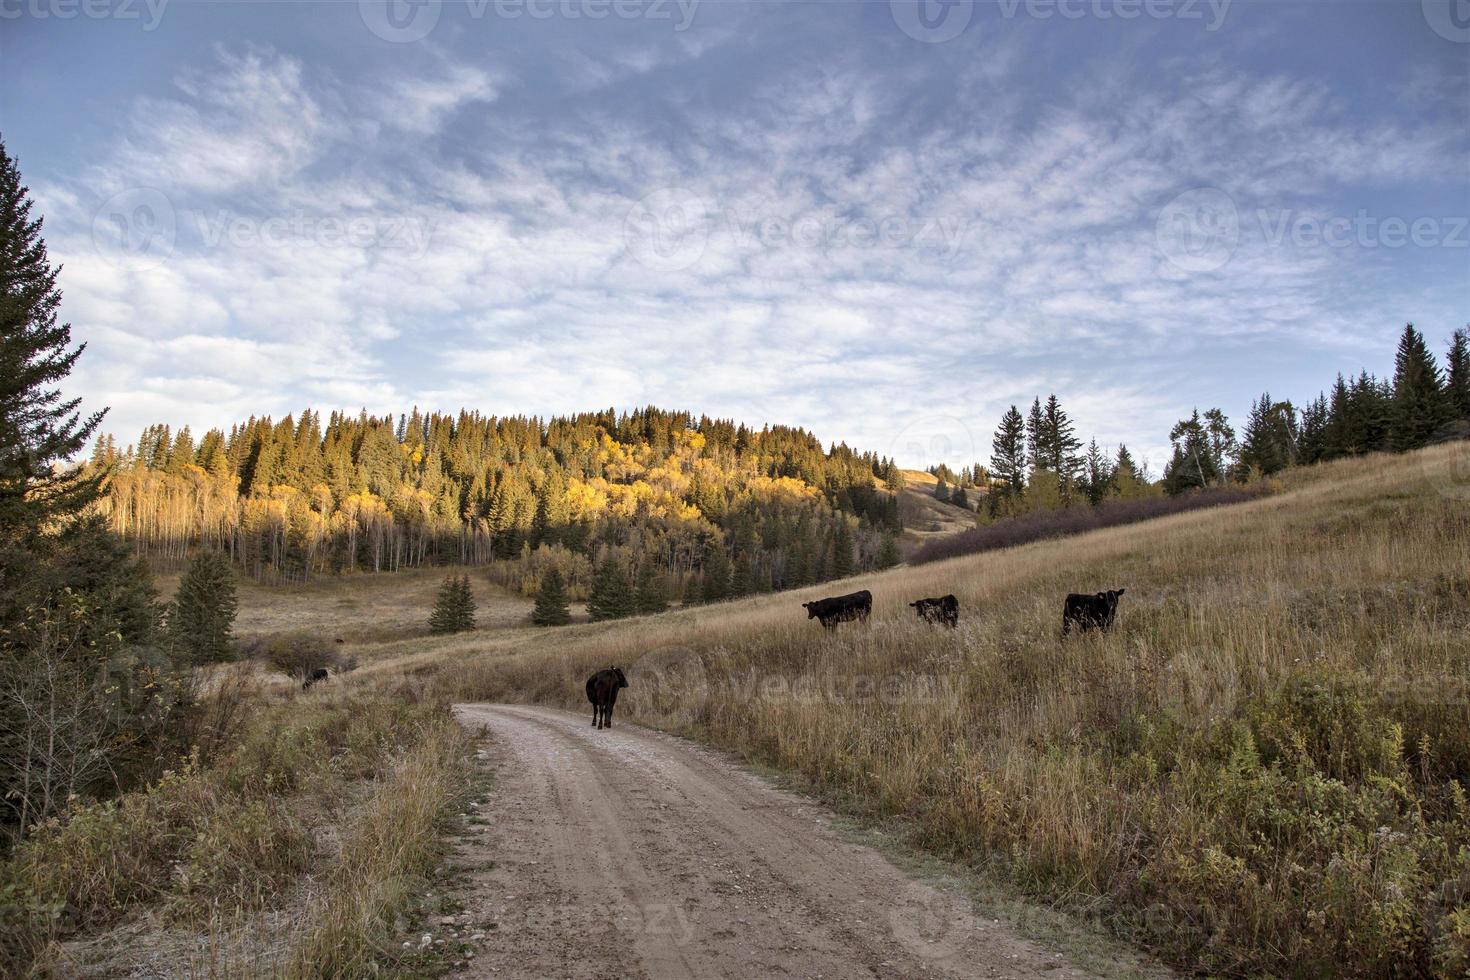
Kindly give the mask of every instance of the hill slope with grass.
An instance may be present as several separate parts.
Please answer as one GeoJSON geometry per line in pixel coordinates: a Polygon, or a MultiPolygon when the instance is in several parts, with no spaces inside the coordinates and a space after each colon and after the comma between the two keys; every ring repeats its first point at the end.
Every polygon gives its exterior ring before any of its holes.
{"type": "Polygon", "coordinates": [[[1183,966],[1222,975],[1463,976],[1470,962],[1470,518],[1466,443],[1395,457],[1373,457],[1287,472],[1280,492],[1236,507],[1201,511],[765,597],[610,624],[386,645],[361,681],[417,675],[457,700],[523,701],[583,708],[581,683],[593,668],[620,663],[632,682],[618,706],[637,722],[694,736],[803,777],[815,791],[876,817],[907,815],[918,846],[1003,876],[1027,892],[1100,917],[1115,931],[1183,966]],[[1065,593],[1126,587],[1117,630],[1106,636],[1058,637],[1065,593]],[[874,591],[873,623],[826,633],[803,617],[800,601],[853,588],[874,591]],[[905,602],[949,591],[960,597],[961,627],[952,633],[916,622],[905,602]]]}
{"type": "MultiPolygon", "coordinates": [[[[921,470],[902,470],[905,486],[898,493],[898,511],[903,530],[900,540],[901,548],[906,558],[928,542],[975,528],[976,523],[975,512],[938,499],[933,495],[938,481],[934,475],[921,470]]],[[[976,500],[983,500],[983,496],[971,491],[976,500]]]]}

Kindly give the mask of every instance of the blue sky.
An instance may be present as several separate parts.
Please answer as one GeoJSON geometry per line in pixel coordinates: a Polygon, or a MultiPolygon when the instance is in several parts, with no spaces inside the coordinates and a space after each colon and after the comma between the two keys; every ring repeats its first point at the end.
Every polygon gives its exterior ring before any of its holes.
{"type": "Polygon", "coordinates": [[[75,335],[90,345],[69,390],[112,409],[108,427],[128,442],[151,420],[203,427],[307,406],[383,412],[409,407],[540,414],[651,403],[748,421],[793,423],[912,464],[984,461],[1004,407],[1055,391],[1088,437],[1129,444],[1160,467],[1171,423],[1194,406],[1220,405],[1237,421],[1260,391],[1302,399],[1343,371],[1389,371],[1395,334],[1412,319],[1437,348],[1470,317],[1470,14],[1466,0],[1355,2],[1151,0],[761,3],[655,0],[194,3],[166,0],[0,0],[0,130],[39,202],[75,335]]]}

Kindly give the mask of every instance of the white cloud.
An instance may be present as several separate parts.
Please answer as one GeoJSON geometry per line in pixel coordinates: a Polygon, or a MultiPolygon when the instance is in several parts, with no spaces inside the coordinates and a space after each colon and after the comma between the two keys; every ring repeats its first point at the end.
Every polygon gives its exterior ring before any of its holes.
{"type": "Polygon", "coordinates": [[[1160,459],[1168,426],[1200,394],[1185,374],[1161,370],[1156,358],[1185,350],[1221,351],[1259,337],[1316,346],[1398,319],[1399,287],[1357,250],[1271,244],[1250,217],[1260,207],[1332,217],[1349,182],[1428,179],[1454,164],[1464,136],[1431,124],[1348,115],[1320,82],[1208,68],[1159,87],[1114,70],[1104,86],[1022,113],[1003,79],[1025,56],[1011,43],[958,87],[985,84],[995,96],[972,110],[915,116],[914,105],[936,81],[922,66],[882,76],[851,55],[764,73],[740,99],[714,108],[691,90],[700,60],[719,46],[679,41],[585,55],[575,84],[590,90],[663,71],[691,81],[641,105],[588,96],[528,127],[501,95],[507,76],[444,56],[419,74],[388,72],[376,88],[354,88],[270,50],[222,51],[212,69],[183,75],[175,98],[143,101],[85,186],[44,184],[53,251],[66,263],[67,313],[95,344],[80,378],[89,396],[117,406],[111,425],[125,435],[158,418],[200,426],[302,407],[384,410],[401,405],[538,413],[650,402],[760,422],[804,423],[820,436],[887,453],[936,442],[984,461],[995,421],[1007,405],[1055,390],[1088,433],[1160,459]],[[174,253],[163,265],[97,252],[86,209],[112,188],[147,178],[175,201],[180,231],[174,253]],[[1193,273],[1173,265],[1154,235],[1157,214],[1174,196],[1200,186],[1225,190],[1243,219],[1236,243],[1222,267],[1193,273]],[[628,234],[639,201],[668,188],[699,198],[707,209],[694,259],[649,267],[628,234]],[[366,233],[331,238],[336,224],[366,233]]]}

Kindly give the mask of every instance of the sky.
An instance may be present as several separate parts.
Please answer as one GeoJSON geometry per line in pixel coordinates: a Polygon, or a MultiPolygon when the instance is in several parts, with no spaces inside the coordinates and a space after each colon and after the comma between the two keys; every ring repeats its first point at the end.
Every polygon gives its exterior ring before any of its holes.
{"type": "Polygon", "coordinates": [[[200,3],[181,0],[0,0],[0,133],[32,191],[53,261],[62,263],[63,315],[88,348],[67,386],[125,444],[152,421],[203,429],[310,407],[384,413],[418,408],[542,415],[653,404],[747,422],[797,425],[912,466],[987,462],[993,429],[1007,407],[1055,392],[1085,438],[1128,446],[1161,470],[1171,425],[1194,408],[1221,407],[1238,423],[1260,393],[1304,401],[1344,372],[1390,373],[1397,334],[1412,320],[1439,352],[1470,312],[1470,0],[912,0],[800,3],[651,0],[365,0],[200,3]]]}

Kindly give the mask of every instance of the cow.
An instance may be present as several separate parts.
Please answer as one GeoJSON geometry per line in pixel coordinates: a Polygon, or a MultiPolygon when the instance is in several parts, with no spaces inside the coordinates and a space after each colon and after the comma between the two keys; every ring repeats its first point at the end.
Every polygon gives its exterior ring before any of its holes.
{"type": "Polygon", "coordinates": [[[952,628],[957,627],[959,610],[957,598],[952,594],[937,598],[925,598],[909,603],[911,607],[915,608],[919,617],[929,623],[942,623],[952,628]]]}
{"type": "Polygon", "coordinates": [[[871,611],[872,603],[872,595],[867,589],[847,595],[821,599],[803,603],[803,607],[807,610],[809,619],[817,618],[825,629],[834,630],[839,622],[855,620],[867,622],[871,611]]]}
{"type": "Polygon", "coordinates": [[[308,689],[318,682],[323,682],[329,679],[330,673],[327,668],[316,668],[310,672],[304,680],[302,686],[303,691],[308,689]]]}
{"type": "Polygon", "coordinates": [[[586,691],[589,702],[593,705],[593,728],[610,728],[612,714],[619,690],[628,687],[628,682],[621,668],[614,666],[600,671],[589,677],[586,683],[586,691]]]}
{"type": "Polygon", "coordinates": [[[1110,629],[1115,619],[1119,598],[1125,593],[1124,588],[1093,594],[1069,594],[1065,601],[1062,631],[1063,636],[1068,635],[1074,624],[1080,633],[1094,628],[1105,631],[1110,629]]]}

